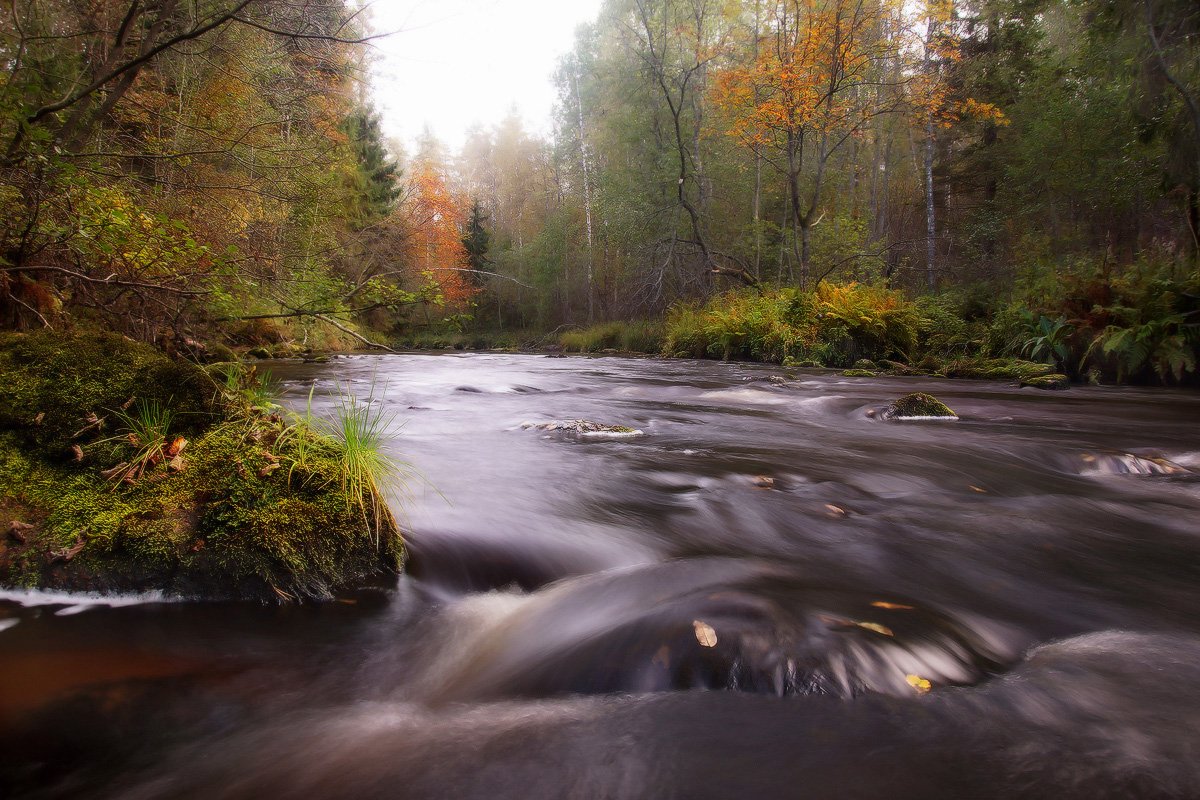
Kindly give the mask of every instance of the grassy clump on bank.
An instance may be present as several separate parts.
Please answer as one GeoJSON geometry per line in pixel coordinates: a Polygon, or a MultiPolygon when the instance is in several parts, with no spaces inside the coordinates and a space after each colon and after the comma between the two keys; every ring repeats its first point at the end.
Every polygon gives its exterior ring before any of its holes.
{"type": "MultiPolygon", "coordinates": [[[[219,365],[214,376],[187,363],[171,362],[152,348],[108,335],[68,337],[42,333],[0,337],[0,509],[16,522],[0,547],[0,584],[108,592],[158,589],[191,597],[324,598],[336,588],[400,567],[403,551],[399,532],[375,481],[361,480],[362,453],[302,422],[288,421],[240,366],[219,365]],[[87,352],[88,362],[70,365],[70,353],[87,352]]],[[[374,464],[366,472],[378,476],[387,465],[374,464]]]]}
{"type": "Polygon", "coordinates": [[[648,353],[655,354],[663,352],[664,332],[662,323],[642,321],[622,322],[618,321],[598,324],[586,328],[565,332],[559,338],[559,344],[566,352],[594,353],[609,350],[631,353],[648,353]]]}

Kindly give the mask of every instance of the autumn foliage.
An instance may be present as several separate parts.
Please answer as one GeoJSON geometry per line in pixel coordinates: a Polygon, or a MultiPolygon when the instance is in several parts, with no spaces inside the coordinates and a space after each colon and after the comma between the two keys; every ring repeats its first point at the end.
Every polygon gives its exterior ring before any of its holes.
{"type": "Polygon", "coordinates": [[[470,264],[462,236],[468,209],[465,200],[451,189],[443,171],[434,163],[425,161],[415,164],[410,182],[410,193],[398,212],[411,233],[408,238],[404,261],[413,278],[422,277],[436,284],[440,302],[451,309],[464,310],[478,290],[468,279],[470,264]]]}

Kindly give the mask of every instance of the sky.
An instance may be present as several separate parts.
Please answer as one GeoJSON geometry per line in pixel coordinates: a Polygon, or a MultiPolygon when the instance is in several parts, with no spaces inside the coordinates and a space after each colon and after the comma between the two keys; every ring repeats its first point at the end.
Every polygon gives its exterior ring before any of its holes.
{"type": "Polygon", "coordinates": [[[375,0],[370,7],[371,25],[377,33],[397,32],[374,43],[376,58],[372,77],[373,97],[382,117],[384,135],[399,140],[410,150],[426,124],[454,153],[460,148],[473,122],[488,127],[498,122],[515,106],[531,132],[549,133],[556,92],[550,80],[560,57],[572,49],[575,29],[582,23],[594,21],[603,0],[375,0]]]}

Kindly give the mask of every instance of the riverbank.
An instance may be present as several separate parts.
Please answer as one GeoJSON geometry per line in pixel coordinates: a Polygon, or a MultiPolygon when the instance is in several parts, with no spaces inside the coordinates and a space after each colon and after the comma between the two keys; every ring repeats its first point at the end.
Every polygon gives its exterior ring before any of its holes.
{"type": "Polygon", "coordinates": [[[1162,279],[1143,286],[1103,285],[1112,307],[1092,303],[1068,285],[1037,303],[949,293],[910,299],[901,292],[855,283],[822,283],[810,292],[793,288],[728,291],[701,303],[675,305],[661,321],[607,322],[563,333],[557,341],[568,352],[636,351],[676,357],[709,358],[847,370],[848,377],[867,377],[879,373],[1009,380],[1042,388],[1064,388],[1071,383],[1197,385],[1200,355],[1200,308],[1194,283],[1162,279]]]}
{"type": "MultiPolygon", "coordinates": [[[[110,334],[71,336],[35,333],[0,336],[0,562],[0,586],[109,592],[157,590],[195,598],[316,599],[328,597],[334,589],[401,568],[403,553],[400,532],[377,485],[362,474],[362,442],[317,429],[311,420],[288,419],[250,368],[224,363],[203,369],[185,361],[172,361],[153,348],[110,334]]],[[[344,410],[348,424],[371,423],[369,408],[351,403],[344,410]]]]}

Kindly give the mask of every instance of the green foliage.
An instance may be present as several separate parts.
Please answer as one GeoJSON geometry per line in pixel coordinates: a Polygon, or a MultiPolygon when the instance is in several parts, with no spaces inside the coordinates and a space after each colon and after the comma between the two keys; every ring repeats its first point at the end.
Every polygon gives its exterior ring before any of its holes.
{"type": "Polygon", "coordinates": [[[1097,349],[1116,360],[1118,380],[1124,380],[1131,376],[1135,376],[1149,368],[1153,370],[1160,382],[1166,383],[1171,376],[1176,382],[1183,381],[1185,373],[1194,373],[1197,367],[1197,353],[1200,348],[1200,324],[1186,324],[1183,315],[1172,315],[1164,318],[1153,319],[1143,324],[1126,327],[1108,326],[1096,336],[1085,357],[1093,355],[1097,349]]]}
{"type": "Polygon", "coordinates": [[[1058,366],[1064,365],[1070,356],[1070,340],[1075,328],[1061,317],[1053,320],[1046,316],[1036,317],[1027,311],[1023,316],[1029,336],[1021,344],[1021,354],[1037,361],[1051,362],[1058,366]]]}
{"type": "Polygon", "coordinates": [[[372,109],[358,108],[347,117],[340,126],[349,138],[350,147],[356,165],[353,197],[358,207],[354,214],[354,221],[360,225],[370,224],[386,216],[393,208],[401,193],[399,165],[389,154],[383,140],[379,115],[372,109]]]}

